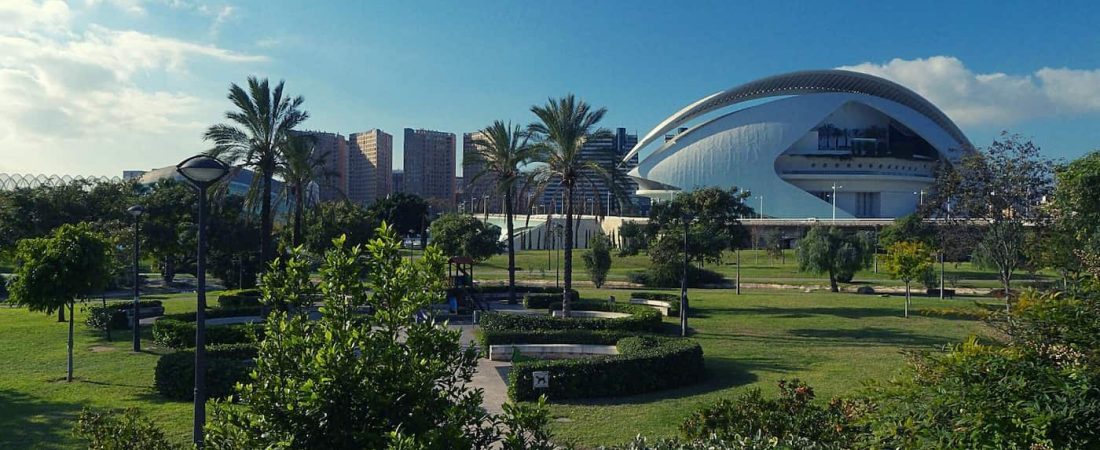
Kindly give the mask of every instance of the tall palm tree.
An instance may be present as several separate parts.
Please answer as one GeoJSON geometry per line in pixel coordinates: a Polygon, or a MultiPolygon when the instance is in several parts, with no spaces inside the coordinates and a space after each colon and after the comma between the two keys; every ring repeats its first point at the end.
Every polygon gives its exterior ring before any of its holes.
{"type": "Polygon", "coordinates": [[[492,177],[497,191],[503,193],[508,248],[509,302],[515,304],[515,259],[513,213],[514,207],[514,196],[517,185],[523,177],[520,167],[528,162],[533,154],[532,148],[527,145],[527,135],[519,124],[513,127],[512,122],[505,123],[499,120],[480,131],[480,137],[474,140],[475,150],[472,156],[473,161],[481,164],[482,170],[471,178],[471,182],[486,176],[492,177]]]}
{"type": "Polygon", "coordinates": [[[573,190],[580,184],[592,185],[594,175],[607,179],[607,171],[585,156],[582,151],[585,142],[592,139],[606,138],[612,136],[608,130],[595,128],[606,113],[606,108],[594,109],[582,100],[576,100],[572,93],[560,99],[549,99],[546,105],[530,107],[540,122],[530,124],[528,130],[538,141],[534,146],[536,154],[534,159],[542,164],[534,169],[534,176],[543,187],[552,182],[560,183],[564,191],[564,207],[565,217],[563,278],[564,282],[563,303],[563,314],[569,317],[571,310],[569,291],[572,287],[572,249],[574,244],[573,225],[573,190]]]}
{"type": "Polygon", "coordinates": [[[282,152],[290,136],[290,131],[309,117],[308,112],[299,109],[304,101],[302,97],[283,97],[284,82],[280,81],[272,90],[267,79],[259,80],[253,75],[247,78],[248,92],[235,83],[231,84],[227,97],[237,109],[224,114],[230,123],[213,124],[204,134],[204,139],[215,143],[209,154],[231,163],[251,167],[260,177],[259,183],[252,182],[253,191],[259,184],[261,222],[260,251],[262,265],[271,260],[273,249],[271,244],[273,221],[271,198],[272,180],[282,158],[282,152]]]}
{"type": "Polygon", "coordinates": [[[335,171],[324,166],[328,153],[316,154],[315,149],[315,139],[309,135],[295,135],[288,140],[287,145],[283,151],[283,157],[277,169],[277,173],[283,178],[286,187],[284,191],[287,204],[293,203],[294,210],[292,243],[295,247],[301,244],[303,213],[307,205],[306,192],[312,184],[318,184],[327,183],[330,178],[335,175],[335,171]]]}

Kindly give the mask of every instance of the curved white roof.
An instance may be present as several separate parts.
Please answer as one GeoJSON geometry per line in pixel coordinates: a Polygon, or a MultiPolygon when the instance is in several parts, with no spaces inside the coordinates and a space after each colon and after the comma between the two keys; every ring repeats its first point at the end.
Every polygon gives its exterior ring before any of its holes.
{"type": "Polygon", "coordinates": [[[925,116],[946,132],[962,147],[971,148],[970,142],[957,126],[937,107],[910,89],[888,80],[867,74],[842,70],[813,70],[794,72],[767,77],[728,89],[703,98],[691,104],[664,120],[639,141],[623,160],[628,161],[643,148],[660,138],[670,131],[698,117],[719,109],[740,103],[763,98],[803,94],[836,92],[864,94],[889,100],[905,106],[925,116]]]}

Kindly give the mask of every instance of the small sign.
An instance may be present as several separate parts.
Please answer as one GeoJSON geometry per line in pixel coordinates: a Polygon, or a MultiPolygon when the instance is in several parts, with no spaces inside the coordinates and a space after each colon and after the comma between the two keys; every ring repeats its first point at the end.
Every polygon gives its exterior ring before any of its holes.
{"type": "Polygon", "coordinates": [[[533,381],[533,387],[536,389],[547,389],[549,385],[549,371],[532,371],[533,381]]]}

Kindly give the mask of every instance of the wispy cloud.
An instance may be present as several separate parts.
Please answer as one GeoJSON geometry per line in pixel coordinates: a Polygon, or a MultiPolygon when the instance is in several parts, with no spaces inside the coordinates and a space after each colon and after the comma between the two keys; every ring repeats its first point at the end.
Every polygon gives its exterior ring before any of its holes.
{"type": "Polygon", "coordinates": [[[1029,119],[1100,112],[1100,69],[1041,68],[1029,74],[977,73],[967,68],[960,59],[950,56],[936,56],[922,59],[894,59],[885,63],[868,62],[838,68],[876,75],[899,83],[923,95],[961,125],[983,125],[1006,126],[1029,119]]]}

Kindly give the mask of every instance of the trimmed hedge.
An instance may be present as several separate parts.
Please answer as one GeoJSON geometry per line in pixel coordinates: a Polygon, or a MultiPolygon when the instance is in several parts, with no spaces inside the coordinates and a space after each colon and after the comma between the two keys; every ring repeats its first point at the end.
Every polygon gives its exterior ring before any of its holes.
{"type": "MultiPolygon", "coordinates": [[[[177,349],[181,349],[194,347],[195,323],[195,312],[178,314],[165,315],[153,323],[152,331],[155,342],[159,345],[177,349]]],[[[207,345],[248,343],[252,342],[251,334],[255,333],[256,339],[262,339],[264,330],[263,323],[242,323],[229,325],[207,326],[205,338],[207,345]]],[[[245,316],[257,316],[262,315],[262,308],[240,308],[236,309],[214,309],[206,312],[206,319],[245,316]]]]}
{"type": "MultiPolygon", "coordinates": [[[[207,347],[206,356],[207,371],[206,376],[207,393],[210,398],[226,397],[233,394],[234,385],[239,382],[247,382],[253,364],[249,361],[257,357],[257,347],[253,344],[227,344],[207,347]]],[[[183,350],[164,355],[159,359],[155,369],[154,384],[158,392],[164,397],[176,400],[193,400],[194,368],[194,350],[183,350]]]]}
{"type": "MultiPolygon", "coordinates": [[[[631,314],[631,316],[619,318],[559,318],[543,315],[510,314],[497,312],[486,312],[480,316],[480,325],[483,330],[608,330],[656,332],[662,327],[662,315],[657,309],[642,306],[617,303],[609,307],[606,303],[596,302],[576,302],[574,310],[587,310],[621,312],[631,314]]],[[[560,304],[556,305],[560,310],[560,304]]]]}
{"type": "MultiPolygon", "coordinates": [[[[523,298],[523,306],[527,309],[544,309],[549,308],[552,304],[556,303],[560,304],[562,301],[562,294],[560,290],[552,293],[546,293],[526,294],[523,298]]],[[[576,302],[580,300],[579,293],[575,290],[570,290],[571,301],[576,302]]]]}
{"type": "MultiPolygon", "coordinates": [[[[107,320],[107,326],[111,329],[126,329],[130,328],[127,312],[131,310],[133,305],[132,301],[127,301],[123,302],[115,302],[109,303],[105,306],[101,305],[89,305],[88,310],[89,313],[87,322],[90,327],[97,329],[103,328],[93,324],[93,321],[100,322],[100,316],[110,316],[107,320]]],[[[139,301],[139,308],[161,307],[164,304],[159,300],[148,300],[144,301],[139,301]]]]}
{"type": "Polygon", "coordinates": [[[634,298],[648,300],[653,300],[667,302],[669,305],[669,316],[679,316],[680,298],[679,294],[656,292],[631,292],[630,298],[634,298]]]}
{"type": "Polygon", "coordinates": [[[261,306],[261,302],[262,294],[259,289],[239,289],[237,290],[228,290],[221,293],[217,300],[219,307],[225,309],[233,309],[251,307],[257,307],[261,306]]]}
{"type": "Polygon", "coordinates": [[[575,359],[523,361],[514,363],[509,376],[509,395],[514,400],[520,401],[533,400],[542,395],[555,399],[605,397],[631,395],[689,385],[702,379],[705,375],[702,349],[697,342],[687,339],[647,336],[621,338],[618,343],[620,355],[575,359]],[[532,372],[549,371],[549,387],[545,389],[534,389],[532,372]]]}

